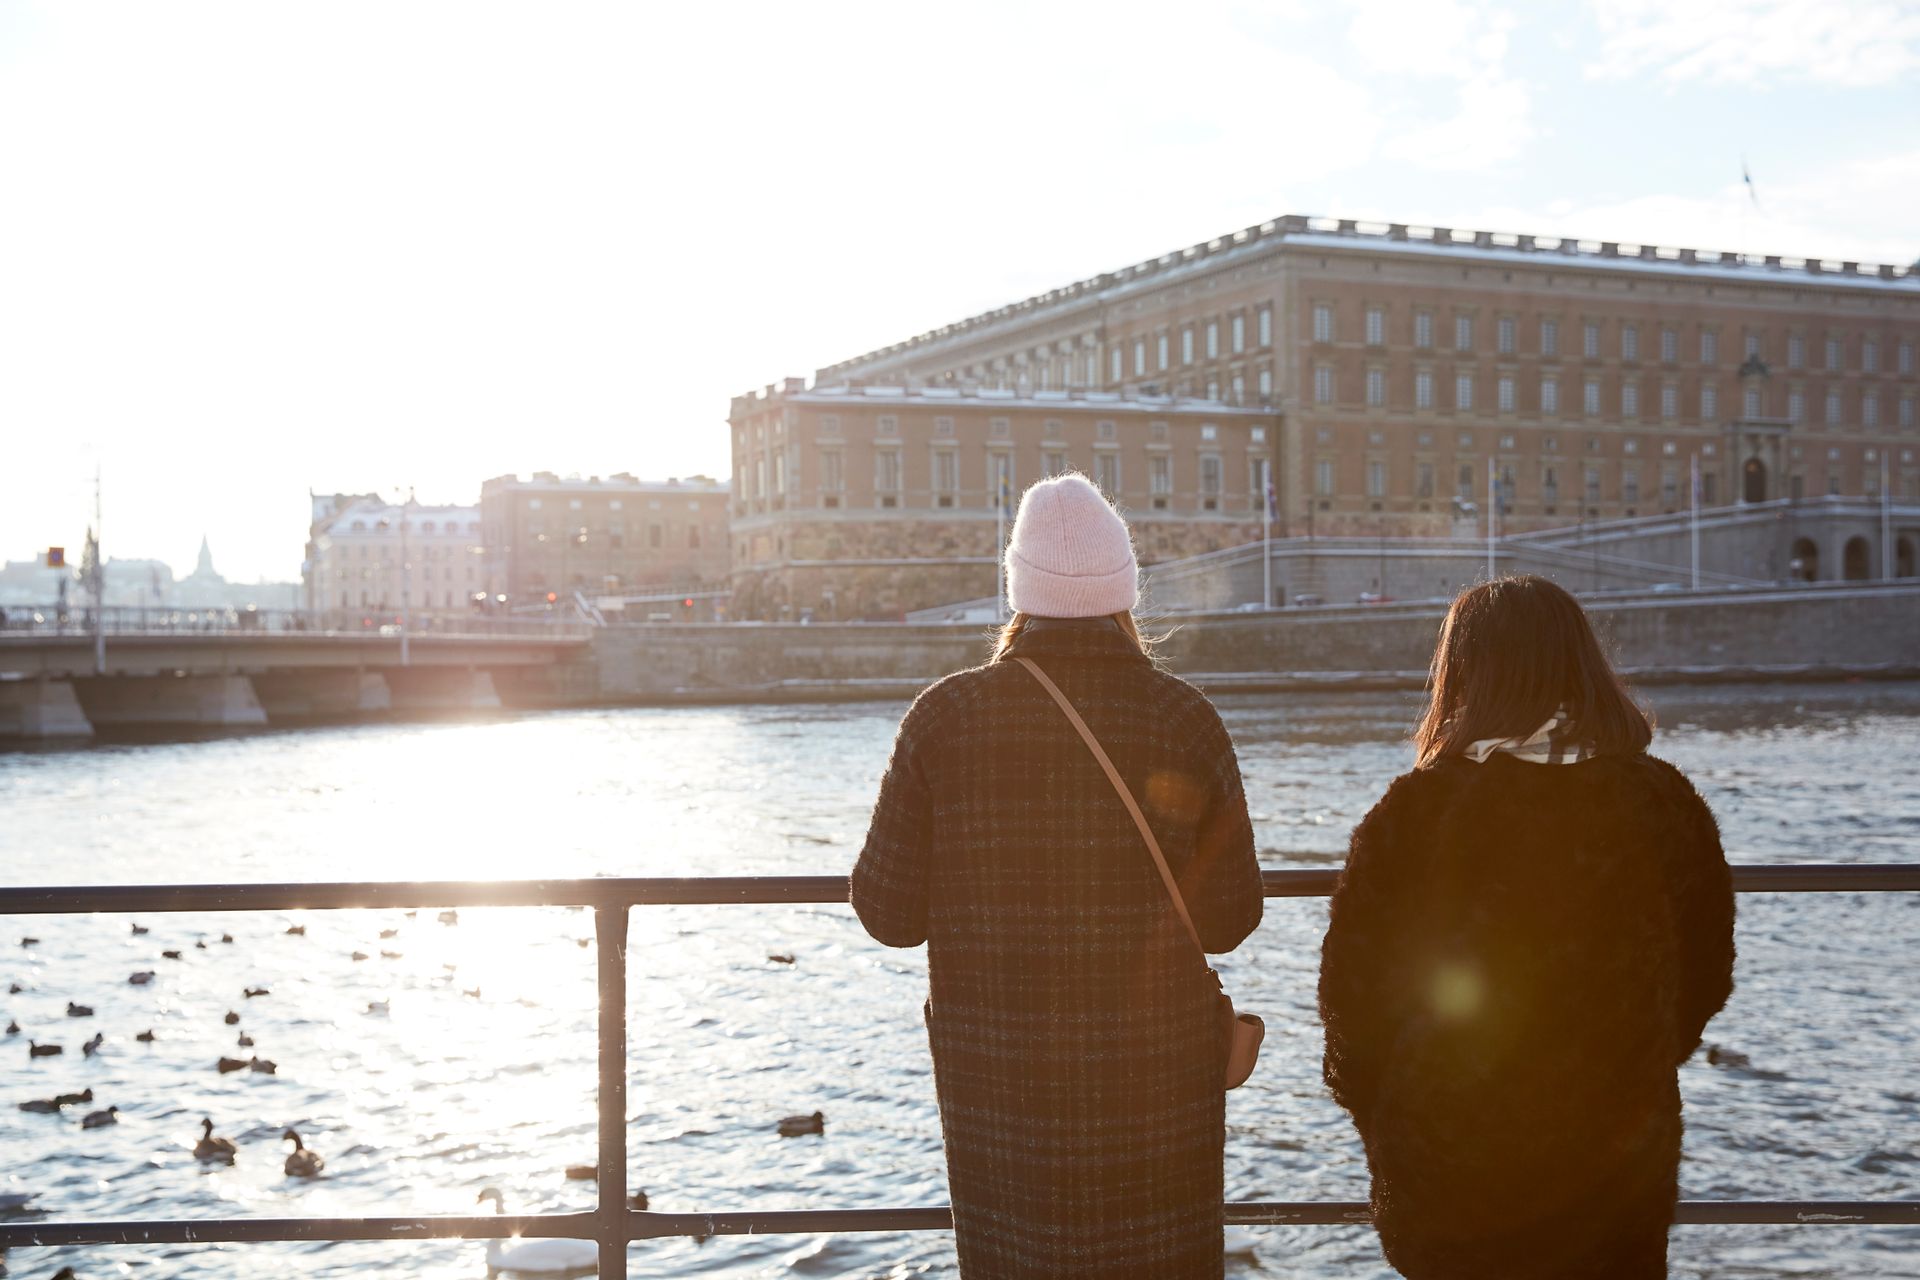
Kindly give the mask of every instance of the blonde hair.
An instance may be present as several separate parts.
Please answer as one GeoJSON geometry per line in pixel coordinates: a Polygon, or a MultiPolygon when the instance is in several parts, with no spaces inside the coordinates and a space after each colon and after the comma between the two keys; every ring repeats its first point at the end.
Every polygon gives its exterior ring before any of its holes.
{"type": "MultiPolygon", "coordinates": [[[[1014,642],[1025,629],[1034,616],[1023,612],[1015,612],[1009,620],[1000,628],[990,662],[997,662],[1006,657],[1014,642]]],[[[1141,634],[1131,611],[1123,611],[1109,615],[1121,632],[1138,647],[1142,653],[1150,658],[1154,657],[1155,639],[1141,634]]]]}

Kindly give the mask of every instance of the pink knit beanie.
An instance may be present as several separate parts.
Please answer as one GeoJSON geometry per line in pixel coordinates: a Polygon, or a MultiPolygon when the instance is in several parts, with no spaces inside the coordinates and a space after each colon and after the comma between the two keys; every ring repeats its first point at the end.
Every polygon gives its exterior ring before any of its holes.
{"type": "Polygon", "coordinates": [[[1138,600],[1137,563],[1126,524],[1098,489],[1081,474],[1070,473],[1034,483],[1023,495],[1004,559],[1009,603],[1014,611],[1042,617],[1077,618],[1111,614],[1132,609],[1138,600]]]}

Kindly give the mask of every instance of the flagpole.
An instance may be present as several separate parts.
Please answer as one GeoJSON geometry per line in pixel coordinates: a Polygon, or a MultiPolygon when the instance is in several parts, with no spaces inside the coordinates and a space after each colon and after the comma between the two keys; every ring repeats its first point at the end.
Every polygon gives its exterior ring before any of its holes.
{"type": "Polygon", "coordinates": [[[1003,623],[1007,617],[1005,594],[1005,511],[1008,493],[1007,477],[1004,471],[1000,471],[997,477],[997,490],[995,502],[996,516],[996,620],[1003,623]]]}
{"type": "Polygon", "coordinates": [[[1487,505],[1487,579],[1490,583],[1496,576],[1496,519],[1497,511],[1496,468],[1494,458],[1490,456],[1488,460],[1488,473],[1486,499],[1487,505]]]}
{"type": "Polygon", "coordinates": [[[1274,493],[1270,463],[1265,463],[1264,472],[1266,481],[1262,497],[1263,503],[1263,609],[1270,609],[1273,603],[1271,547],[1271,529],[1274,501],[1274,493]]]}
{"type": "Polygon", "coordinates": [[[1691,589],[1697,592],[1700,588],[1700,510],[1701,482],[1699,466],[1699,456],[1697,450],[1690,455],[1690,541],[1691,589]]]}
{"type": "Polygon", "coordinates": [[[1883,448],[1880,452],[1880,491],[1881,505],[1882,581],[1891,581],[1894,575],[1892,530],[1891,532],[1891,501],[1888,451],[1883,448]]]}

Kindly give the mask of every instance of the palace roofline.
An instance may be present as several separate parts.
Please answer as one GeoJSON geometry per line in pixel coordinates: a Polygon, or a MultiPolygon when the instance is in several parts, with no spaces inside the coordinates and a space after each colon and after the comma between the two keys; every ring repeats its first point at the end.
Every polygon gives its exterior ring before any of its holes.
{"type": "Polygon", "coordinates": [[[808,390],[771,388],[739,398],[743,401],[762,402],[778,397],[789,403],[843,406],[853,404],[905,404],[917,408],[957,407],[999,409],[1034,409],[1067,412],[1111,412],[1117,410],[1151,410],[1171,413],[1271,417],[1278,411],[1269,407],[1231,405],[1219,400],[1139,393],[1084,390],[1021,391],[957,386],[906,387],[895,385],[844,384],[808,390]]]}
{"type": "Polygon", "coordinates": [[[1779,255],[1757,255],[1645,244],[1297,215],[1286,215],[1012,303],[822,368],[815,380],[828,380],[860,366],[1071,303],[1105,302],[1220,265],[1222,261],[1282,247],[1426,257],[1437,255],[1497,263],[1517,263],[1757,284],[1872,290],[1920,297],[1920,262],[1905,266],[1779,255]]]}

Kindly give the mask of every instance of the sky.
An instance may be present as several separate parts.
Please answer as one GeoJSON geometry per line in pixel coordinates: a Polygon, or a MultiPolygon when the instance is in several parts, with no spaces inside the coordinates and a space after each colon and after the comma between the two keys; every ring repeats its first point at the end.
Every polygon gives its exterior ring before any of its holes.
{"type": "Polygon", "coordinates": [[[476,502],[482,479],[509,472],[725,476],[729,397],[1014,300],[1289,212],[1906,264],[1920,249],[1920,0],[1354,0],[1345,4],[988,0],[938,6],[888,3],[174,3],[0,2],[0,559],[82,542],[100,473],[106,554],[191,565],[203,534],[230,580],[297,579],[312,491],[408,491],[429,502],[476,502]]]}

